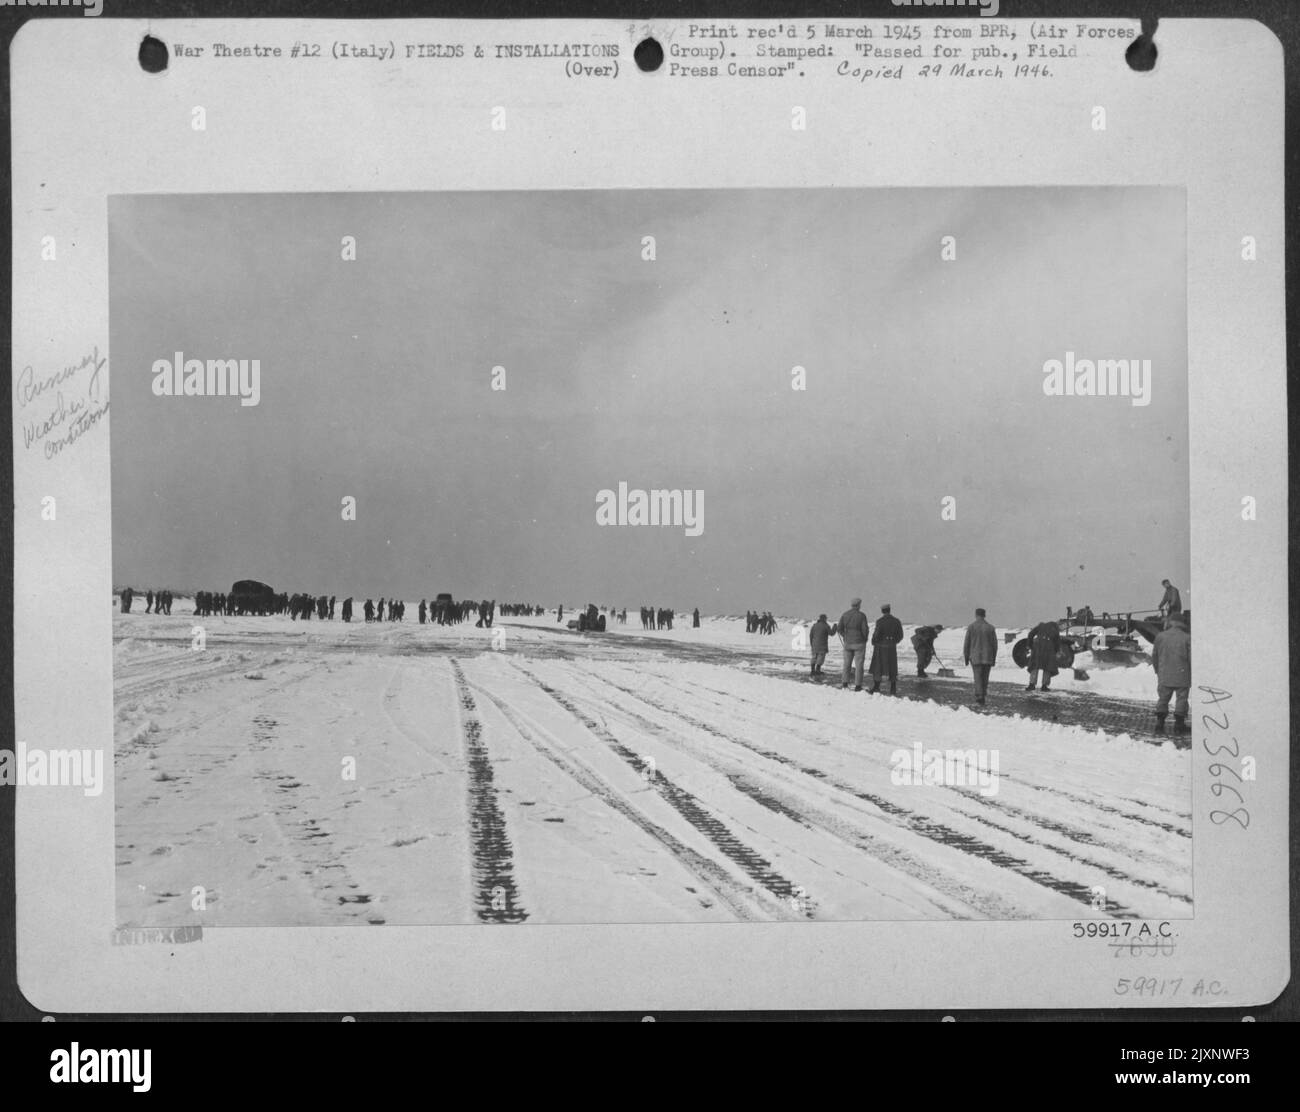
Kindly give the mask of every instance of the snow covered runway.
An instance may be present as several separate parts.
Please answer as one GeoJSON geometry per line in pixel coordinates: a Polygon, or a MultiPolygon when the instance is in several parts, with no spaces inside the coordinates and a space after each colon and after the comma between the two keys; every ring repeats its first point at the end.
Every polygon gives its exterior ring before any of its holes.
{"type": "Polygon", "coordinates": [[[733,627],[672,631],[665,639],[716,643],[718,658],[690,660],[621,626],[604,635],[579,636],[545,620],[499,620],[498,630],[393,624],[296,623],[280,618],[205,618],[206,648],[191,649],[192,616],[114,615],[118,912],[121,925],[217,925],[667,922],[841,919],[1079,918],[1099,914],[1169,918],[1191,915],[1189,752],[1089,730],[791,682],[717,660],[733,648],[740,666],[760,648],[733,627]],[[917,745],[998,753],[997,791],[967,785],[895,783],[891,755],[917,745]],[[195,886],[205,890],[206,910],[191,909],[195,886]]]}

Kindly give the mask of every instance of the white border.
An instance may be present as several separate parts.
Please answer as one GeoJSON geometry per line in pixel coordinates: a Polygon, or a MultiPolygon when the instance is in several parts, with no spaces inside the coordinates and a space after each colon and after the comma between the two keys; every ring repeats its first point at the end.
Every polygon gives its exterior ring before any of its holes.
{"type": "MultiPolygon", "coordinates": [[[[174,60],[164,75],[145,75],[134,60],[146,29],[167,41],[291,42],[367,39],[363,22],[95,20],[29,21],[11,46],[14,238],[14,365],[57,366],[108,340],[106,197],[112,193],[674,187],[1162,184],[1187,188],[1193,582],[1196,586],[1198,680],[1231,690],[1234,733],[1259,762],[1248,831],[1211,825],[1206,756],[1194,759],[1195,921],[1179,924],[1178,954],[1162,968],[1168,976],[1220,982],[1222,995],[1168,999],[1116,996],[1115,978],[1152,972],[1096,943],[1073,942],[1068,923],[864,923],[662,926],[211,929],[191,945],[113,946],[113,793],[23,789],[17,804],[18,968],[21,991],[46,1011],[959,1008],[1255,1005],[1275,998],[1287,980],[1287,488],[1283,256],[1282,44],[1262,24],[1246,21],[1161,20],[1157,69],[1142,75],[1126,67],[1122,43],[1091,43],[1051,81],[853,83],[810,64],[802,82],[697,81],[638,73],[630,52],[648,26],[612,22],[377,22],[372,37],[385,41],[617,41],[623,69],[617,81],[569,80],[558,61],[347,62],[174,60]],[[1256,236],[1258,261],[1240,260],[1241,236],[1256,236]],[[44,235],[58,240],[58,263],[40,261],[44,235]],[[1240,520],[1242,496],[1258,499],[1258,521],[1240,520]],[[807,131],[790,129],[794,103],[808,109],[807,131]],[[489,112],[507,106],[508,130],[491,131],[489,112]],[[192,106],[207,109],[207,131],[190,130],[192,106]],[[1108,129],[1092,131],[1092,106],[1105,105],[1108,129]]],[[[24,450],[15,411],[15,694],[18,741],[112,747],[108,422],[52,463],[24,450]],[[57,495],[57,522],[41,520],[43,495],[57,495]]],[[[648,25],[663,43],[682,33],[686,20],[648,25]]]]}

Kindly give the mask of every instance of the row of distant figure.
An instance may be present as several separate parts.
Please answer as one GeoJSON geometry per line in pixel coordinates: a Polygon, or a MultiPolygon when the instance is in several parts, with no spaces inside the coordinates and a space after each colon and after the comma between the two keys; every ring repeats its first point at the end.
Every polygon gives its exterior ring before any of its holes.
{"type": "MultiPolygon", "coordinates": [[[[193,615],[200,616],[288,615],[292,620],[335,620],[337,596],[313,596],[307,593],[276,593],[258,584],[260,590],[202,591],[195,592],[193,615]]],[[[477,615],[476,628],[492,627],[495,616],[526,617],[543,616],[548,612],[543,605],[519,602],[498,604],[496,600],[454,601],[450,595],[440,594],[431,602],[421,599],[417,609],[419,624],[455,625],[477,615]]],[[[377,603],[370,599],[365,600],[362,610],[366,622],[404,621],[405,601],[380,598],[377,603]]],[[[671,630],[676,616],[671,608],[641,606],[642,629],[671,630]]],[[[174,596],[171,590],[145,591],[146,613],[170,615],[174,596]]],[[[120,591],[121,613],[130,613],[139,593],[129,586],[120,591]]],[[[350,597],[342,601],[341,621],[352,622],[355,601],[350,597]]],[[[627,610],[607,607],[610,620],[625,625],[627,621],[627,610]]],[[[700,627],[700,612],[697,607],[692,614],[692,627],[700,627]]],[[[564,605],[557,606],[557,624],[564,621],[564,605]]]]}
{"type": "MultiPolygon", "coordinates": [[[[156,592],[150,588],[144,594],[146,605],[145,612],[170,615],[174,596],[170,590],[160,590],[156,592]]],[[[121,593],[121,611],[128,614],[139,593],[130,587],[125,587],[121,593]]]]}
{"type": "Polygon", "coordinates": [[[756,633],[771,634],[775,633],[778,627],[778,623],[770,611],[765,611],[761,615],[756,611],[747,611],[746,618],[746,633],[756,633]]]}
{"type": "MultiPolygon", "coordinates": [[[[641,606],[641,623],[643,629],[658,630],[672,630],[676,615],[674,609],[661,607],[641,606]]],[[[700,625],[700,613],[697,607],[692,613],[692,626],[697,629],[700,625]]],[[[626,622],[626,611],[622,612],[622,621],[626,622]]]]}
{"type": "MultiPolygon", "coordinates": [[[[620,610],[615,606],[599,607],[589,603],[585,608],[577,610],[577,618],[570,620],[569,627],[584,632],[588,631],[603,632],[607,622],[627,625],[627,608],[620,610]]],[[[672,630],[677,613],[671,608],[648,606],[640,606],[641,629],[650,630],[672,630]]],[[[701,623],[700,611],[696,607],[692,612],[692,628],[699,628],[701,623]]],[[[561,604],[557,609],[557,624],[564,623],[565,608],[561,604]]],[[[545,612],[542,608],[538,608],[539,615],[545,612]]]]}
{"type": "MultiPolygon", "coordinates": [[[[197,591],[194,596],[194,616],[288,615],[292,620],[335,620],[337,596],[313,596],[307,593],[241,592],[197,591]]],[[[477,615],[477,627],[491,627],[498,610],[505,616],[531,616],[543,614],[546,609],[539,604],[509,603],[498,605],[495,600],[454,600],[444,593],[431,602],[421,599],[417,611],[420,624],[455,625],[477,615]]],[[[380,597],[377,603],[370,599],[365,600],[362,610],[365,622],[404,621],[405,601],[380,597]]],[[[170,615],[174,594],[169,590],[150,591],[145,591],[146,613],[170,615]]],[[[120,591],[121,613],[130,613],[139,593],[129,586],[120,591]]],[[[341,621],[351,622],[354,615],[354,598],[343,599],[341,621]]]]}

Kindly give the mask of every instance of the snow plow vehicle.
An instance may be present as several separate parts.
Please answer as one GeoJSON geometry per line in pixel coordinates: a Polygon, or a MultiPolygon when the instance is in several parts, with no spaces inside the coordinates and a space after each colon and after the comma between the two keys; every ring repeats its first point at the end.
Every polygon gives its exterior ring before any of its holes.
{"type": "MultiPolygon", "coordinates": [[[[1067,607],[1066,617],[1057,621],[1061,636],[1056,658],[1058,669],[1074,668],[1076,657],[1085,652],[1091,653],[1092,663],[1099,667],[1131,667],[1149,661],[1149,653],[1142,642],[1151,645],[1163,627],[1165,615],[1158,613],[1135,617],[1132,612],[1113,614],[1104,611],[1099,619],[1090,608],[1086,606],[1077,611],[1067,607]]],[[[1013,645],[1012,656],[1017,666],[1025,670],[1029,663],[1029,637],[1023,637],[1013,645]]],[[[1183,611],[1180,615],[1189,631],[1191,627],[1191,611],[1183,611]]]]}

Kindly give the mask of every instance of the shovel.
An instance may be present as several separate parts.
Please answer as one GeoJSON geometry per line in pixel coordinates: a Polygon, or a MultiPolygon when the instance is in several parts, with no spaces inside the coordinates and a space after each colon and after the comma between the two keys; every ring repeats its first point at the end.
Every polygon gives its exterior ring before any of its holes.
{"type": "Polygon", "coordinates": [[[932,647],[935,659],[940,665],[937,675],[942,678],[955,678],[955,672],[950,668],[944,665],[942,661],[932,647]]]}

